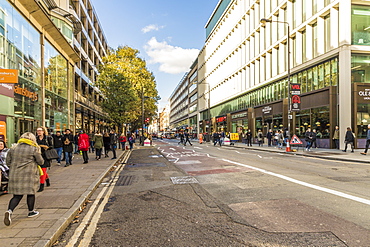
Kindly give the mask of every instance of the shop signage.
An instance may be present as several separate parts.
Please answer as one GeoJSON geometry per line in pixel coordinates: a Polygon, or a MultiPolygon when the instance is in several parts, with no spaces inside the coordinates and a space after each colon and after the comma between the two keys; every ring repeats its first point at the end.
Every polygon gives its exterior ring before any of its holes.
{"type": "Polygon", "coordinates": [[[0,121],[0,140],[6,141],[6,122],[4,121],[0,121]]]}
{"type": "Polygon", "coordinates": [[[301,101],[301,95],[300,97],[301,91],[301,85],[299,84],[292,83],[291,86],[291,91],[290,89],[291,97],[291,110],[294,111],[300,111],[301,101]]]}
{"type": "Polygon", "coordinates": [[[370,89],[366,88],[358,92],[358,94],[362,99],[362,100],[366,101],[370,101],[370,89]]]}
{"type": "Polygon", "coordinates": [[[239,140],[239,134],[237,133],[230,133],[230,140],[234,141],[239,140]]]}
{"type": "Polygon", "coordinates": [[[272,106],[264,106],[266,107],[262,108],[262,111],[263,115],[267,115],[272,114],[272,110],[273,110],[272,106]]]}
{"type": "Polygon", "coordinates": [[[234,119],[247,117],[247,112],[242,112],[244,113],[240,113],[232,115],[231,118],[234,119]]]}
{"type": "Polygon", "coordinates": [[[37,101],[38,99],[38,94],[34,92],[32,92],[25,88],[19,87],[17,84],[14,88],[14,93],[24,96],[31,99],[33,101],[37,101]]]}
{"type": "Polygon", "coordinates": [[[14,98],[14,86],[15,85],[11,84],[0,83],[0,95],[8,96],[9,97],[14,98]]]}
{"type": "Polygon", "coordinates": [[[221,117],[216,118],[216,122],[219,123],[223,122],[227,120],[227,117],[225,116],[221,117]]]}
{"type": "Polygon", "coordinates": [[[0,83],[18,83],[18,70],[12,69],[0,69],[0,83]]]}

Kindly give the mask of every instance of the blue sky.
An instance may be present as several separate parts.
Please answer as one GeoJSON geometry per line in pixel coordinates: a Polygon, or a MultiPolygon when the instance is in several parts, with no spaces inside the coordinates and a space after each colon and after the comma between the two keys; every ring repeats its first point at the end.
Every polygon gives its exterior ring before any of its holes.
{"type": "Polygon", "coordinates": [[[140,56],[146,60],[149,70],[153,72],[156,78],[157,84],[157,88],[162,99],[159,105],[160,109],[164,106],[174,89],[197,56],[205,41],[205,25],[211,15],[219,0],[110,0],[91,0],[102,26],[109,45],[114,48],[116,48],[121,45],[127,45],[140,51],[140,56]]]}

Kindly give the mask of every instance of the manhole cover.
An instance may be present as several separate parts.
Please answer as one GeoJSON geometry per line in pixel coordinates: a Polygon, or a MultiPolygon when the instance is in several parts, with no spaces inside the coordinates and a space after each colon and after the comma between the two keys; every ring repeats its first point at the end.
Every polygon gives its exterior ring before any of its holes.
{"type": "Polygon", "coordinates": [[[172,183],[175,184],[186,184],[195,183],[199,183],[194,177],[190,176],[186,176],[184,177],[171,177],[172,183]]]}

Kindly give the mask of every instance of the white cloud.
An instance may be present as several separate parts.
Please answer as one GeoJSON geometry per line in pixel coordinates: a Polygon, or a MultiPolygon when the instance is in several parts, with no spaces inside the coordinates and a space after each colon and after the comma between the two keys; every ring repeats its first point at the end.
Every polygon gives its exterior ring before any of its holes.
{"type": "Polygon", "coordinates": [[[152,25],[149,25],[141,29],[141,30],[143,33],[147,33],[151,31],[157,31],[164,28],[164,26],[159,26],[155,24],[150,24],[152,25]]]}
{"type": "Polygon", "coordinates": [[[179,47],[169,45],[166,41],[158,42],[156,38],[152,37],[147,43],[144,48],[145,48],[146,52],[150,58],[149,63],[156,64],[156,63],[160,64],[159,70],[166,73],[173,74],[183,73],[188,71],[192,63],[196,58],[199,52],[199,49],[186,49],[179,47]]]}

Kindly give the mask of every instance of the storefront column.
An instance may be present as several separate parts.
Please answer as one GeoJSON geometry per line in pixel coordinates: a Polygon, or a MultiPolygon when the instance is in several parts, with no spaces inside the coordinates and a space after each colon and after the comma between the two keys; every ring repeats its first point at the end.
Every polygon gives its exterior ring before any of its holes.
{"type": "Polygon", "coordinates": [[[40,36],[41,55],[41,93],[40,91],[41,97],[41,121],[40,125],[42,126],[46,126],[46,115],[45,96],[45,64],[44,60],[45,48],[45,42],[44,29],[40,36]]]}
{"type": "MultiPolygon", "coordinates": [[[[335,112],[338,112],[339,115],[338,118],[340,134],[340,148],[344,150],[344,141],[346,129],[348,127],[354,128],[351,122],[352,110],[352,102],[351,98],[352,94],[350,93],[352,89],[351,84],[351,53],[350,46],[342,46],[339,55],[339,66],[340,70],[339,77],[338,93],[337,102],[335,102],[336,106],[335,112]]],[[[331,122],[334,129],[336,120],[335,122],[331,122]]],[[[330,107],[332,108],[330,112],[332,112],[332,109],[335,107],[330,107]]],[[[333,128],[331,132],[333,133],[333,128]]]]}
{"type": "Polygon", "coordinates": [[[255,132],[256,134],[256,130],[255,126],[256,124],[255,119],[256,121],[255,116],[254,108],[248,108],[248,127],[251,131],[253,134],[253,136],[255,132]]]}

